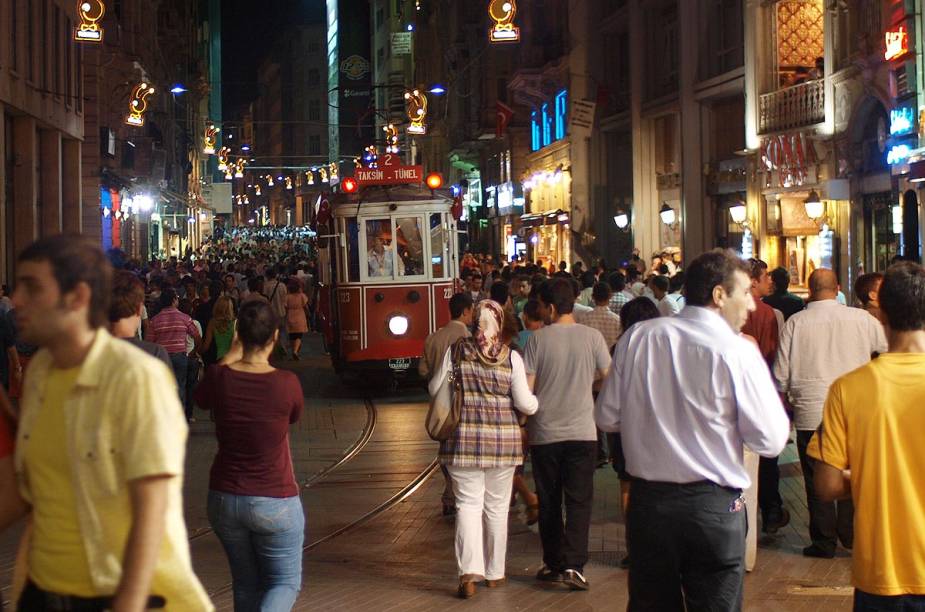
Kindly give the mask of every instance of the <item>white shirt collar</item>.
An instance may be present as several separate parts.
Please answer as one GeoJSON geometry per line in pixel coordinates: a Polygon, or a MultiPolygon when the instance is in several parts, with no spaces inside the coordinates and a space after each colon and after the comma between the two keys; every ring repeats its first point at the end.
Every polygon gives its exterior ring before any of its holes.
{"type": "Polygon", "coordinates": [[[808,302],[806,308],[811,309],[822,307],[841,306],[841,305],[835,298],[831,298],[833,299],[819,300],[808,302]]]}
{"type": "Polygon", "coordinates": [[[735,335],[732,329],[729,325],[720,315],[710,308],[698,306],[688,305],[677,315],[680,318],[699,322],[714,329],[715,331],[735,335]]]}

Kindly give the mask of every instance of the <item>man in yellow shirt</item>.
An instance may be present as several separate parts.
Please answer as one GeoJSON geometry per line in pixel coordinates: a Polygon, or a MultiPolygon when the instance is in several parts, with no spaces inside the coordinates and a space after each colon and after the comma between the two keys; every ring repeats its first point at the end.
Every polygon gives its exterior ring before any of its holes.
{"type": "MultiPolygon", "coordinates": [[[[112,271],[101,250],[89,241],[73,236],[55,236],[33,243],[19,255],[15,301],[22,340],[42,347],[32,361],[26,377],[14,461],[21,499],[32,509],[33,528],[22,557],[17,560],[18,582],[15,586],[21,610],[105,610],[139,612],[146,609],[209,611],[213,608],[192,570],[182,507],[182,480],[187,428],[170,371],[163,363],[106,332],[112,271]]],[[[4,515],[0,529],[16,517],[4,515]]]]}
{"type": "Polygon", "coordinates": [[[893,266],[885,273],[879,296],[890,351],[837,380],[832,384],[825,404],[822,423],[807,452],[817,460],[815,471],[816,495],[828,501],[851,497],[855,506],[854,526],[853,579],[855,589],[855,610],[925,610],[925,444],[921,443],[925,422],[925,268],[907,261],[893,266]]]}

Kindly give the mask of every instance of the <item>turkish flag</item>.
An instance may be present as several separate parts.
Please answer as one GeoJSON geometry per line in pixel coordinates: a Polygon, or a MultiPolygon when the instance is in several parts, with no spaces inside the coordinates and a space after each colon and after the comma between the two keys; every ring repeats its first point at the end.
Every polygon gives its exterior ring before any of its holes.
{"type": "Polygon", "coordinates": [[[453,203],[451,207],[451,213],[456,220],[461,219],[462,213],[462,205],[461,196],[458,195],[454,197],[453,203]]]}
{"type": "Polygon", "coordinates": [[[514,109],[499,100],[496,103],[496,137],[499,138],[503,137],[507,127],[514,114],[514,109]]]}

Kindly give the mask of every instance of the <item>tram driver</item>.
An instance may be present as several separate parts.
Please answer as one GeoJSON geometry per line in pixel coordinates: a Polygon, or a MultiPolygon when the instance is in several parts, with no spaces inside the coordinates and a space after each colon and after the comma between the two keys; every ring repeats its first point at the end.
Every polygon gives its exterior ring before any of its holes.
{"type": "Polygon", "coordinates": [[[386,248],[385,243],[381,235],[378,234],[372,238],[372,247],[368,252],[368,277],[393,277],[393,262],[391,248],[386,248]]]}

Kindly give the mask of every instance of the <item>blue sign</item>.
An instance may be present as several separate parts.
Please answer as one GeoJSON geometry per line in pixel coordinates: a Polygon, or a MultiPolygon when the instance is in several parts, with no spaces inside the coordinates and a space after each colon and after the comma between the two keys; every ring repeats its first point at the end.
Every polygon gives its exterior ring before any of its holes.
{"type": "Polygon", "coordinates": [[[910,156],[912,150],[907,144],[898,144],[891,147],[887,154],[887,164],[893,165],[901,163],[910,156]]]}
{"type": "Polygon", "coordinates": [[[908,107],[901,108],[890,110],[890,134],[895,136],[909,134],[914,130],[915,124],[915,114],[912,108],[908,107]]]}

